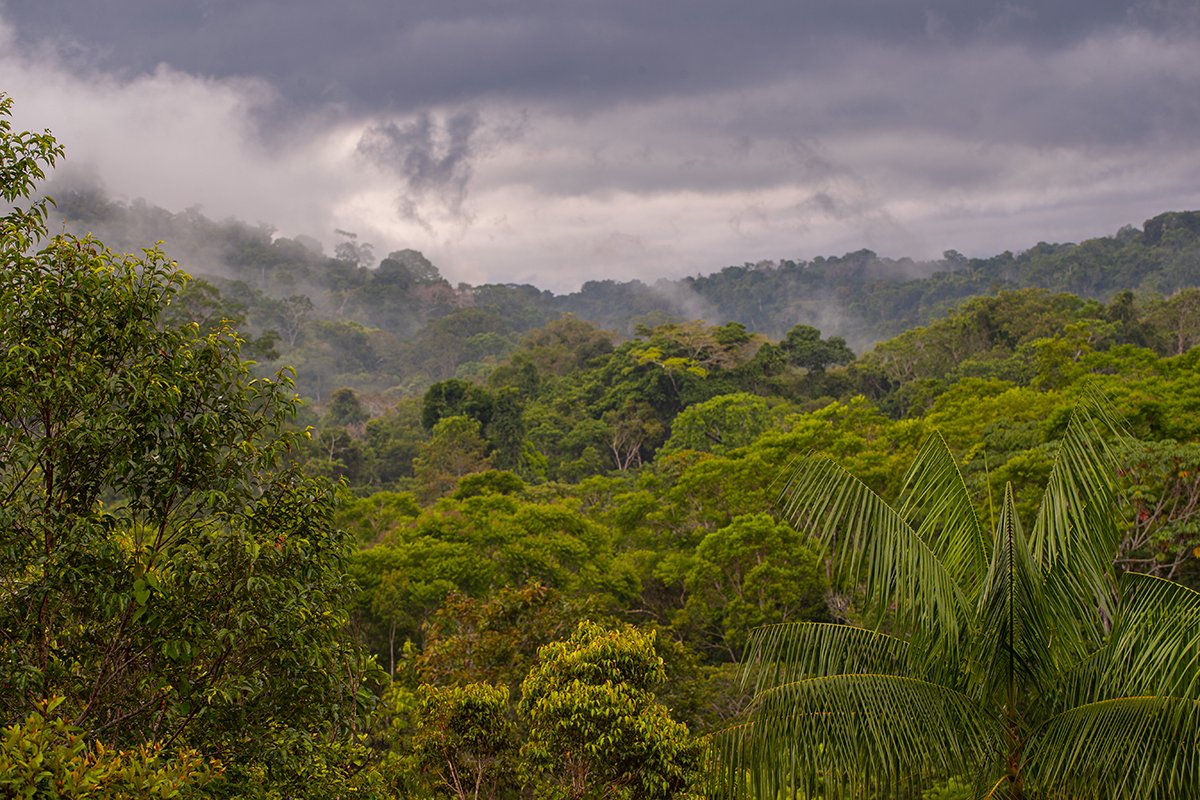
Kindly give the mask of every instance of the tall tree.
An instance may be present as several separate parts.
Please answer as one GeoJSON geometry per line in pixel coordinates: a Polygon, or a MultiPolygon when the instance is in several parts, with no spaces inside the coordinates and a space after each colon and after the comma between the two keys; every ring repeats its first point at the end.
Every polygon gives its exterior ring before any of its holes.
{"type": "MultiPolygon", "coordinates": [[[[351,589],[343,565],[351,542],[331,524],[332,489],[284,464],[303,432],[285,429],[297,406],[288,380],[254,378],[239,354],[240,339],[222,323],[210,331],[191,323],[172,325],[164,313],[188,278],[157,249],[138,257],[117,255],[92,239],[45,238],[43,202],[0,217],[0,582],[0,724],[9,725],[52,711],[92,747],[159,748],[169,755],[192,748],[225,764],[226,781],[243,793],[336,790],[340,749],[356,719],[356,693],[368,665],[347,636],[342,604],[351,589]]],[[[27,197],[58,152],[51,137],[12,133],[8,125],[9,100],[0,96],[0,180],[10,204],[27,197]]]]}
{"type": "Polygon", "coordinates": [[[899,505],[890,505],[828,459],[807,458],[785,489],[787,513],[828,545],[836,577],[856,592],[867,626],[808,624],[782,625],[761,630],[748,647],[757,694],[746,724],[724,737],[723,764],[729,786],[763,799],[784,796],[913,797],[935,780],[956,777],[974,786],[975,796],[1018,798],[1053,797],[1200,798],[1200,592],[1142,573],[1117,574],[1112,564],[1121,540],[1115,505],[1116,451],[1108,445],[1118,428],[1102,401],[1093,398],[1073,411],[1062,438],[1030,533],[1017,518],[1013,488],[1006,486],[990,542],[955,462],[940,436],[929,438],[909,471],[899,505]]]}

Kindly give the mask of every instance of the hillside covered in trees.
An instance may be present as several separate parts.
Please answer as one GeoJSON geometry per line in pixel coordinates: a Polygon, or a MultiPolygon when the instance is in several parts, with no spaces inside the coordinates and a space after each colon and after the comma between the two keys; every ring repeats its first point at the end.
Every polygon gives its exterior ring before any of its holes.
{"type": "MultiPolygon", "coordinates": [[[[1169,213],[1107,238],[972,261],[951,253],[933,265],[883,259],[865,251],[833,259],[752,265],[658,286],[594,282],[563,298],[525,286],[451,286],[419,252],[397,251],[380,260],[350,235],[333,256],[260,228],[108,202],[96,194],[60,194],[57,214],[125,250],[163,238],[192,280],[159,251],[124,258],[90,238],[50,237],[49,207],[26,197],[62,151],[51,138],[3,128],[6,205],[0,311],[5,357],[0,375],[0,591],[5,669],[0,677],[0,786],[41,796],[646,798],[721,796],[712,779],[713,738],[747,720],[755,687],[743,684],[744,662],[764,659],[763,626],[837,623],[912,647],[912,659],[870,650],[906,681],[974,686],[1001,711],[971,742],[1008,741],[998,768],[1017,785],[1027,709],[1073,710],[1051,675],[1080,696],[1113,701],[1121,692],[1199,702],[1196,660],[1173,659],[1200,637],[1200,430],[1200,212],[1169,213]],[[837,532],[861,517],[929,544],[846,561],[837,532]],[[958,653],[949,600],[978,592],[966,630],[983,649],[941,672],[922,653],[958,653]],[[831,499],[794,478],[797,458],[821,453],[846,492],[831,499]],[[1135,573],[1171,595],[1123,616],[1124,574],[1135,573]],[[1074,547],[1092,572],[1056,571],[1052,547],[1074,547]],[[1161,633],[1152,652],[1128,645],[1152,611],[1161,633]],[[973,562],[956,545],[965,529],[978,532],[973,562]],[[1015,619],[1017,594],[1027,608],[1058,613],[1015,619]],[[1086,622],[1063,609],[1082,591],[1086,622]],[[1055,661],[1067,640],[1076,672],[1055,661]],[[1011,672],[1017,641],[1029,674],[1011,672]]],[[[1189,798],[1196,716],[1181,713],[1128,729],[1163,747],[1066,750],[1121,777],[1149,775],[1189,798]]],[[[895,783],[869,790],[944,799],[978,796],[963,750],[955,760],[884,764],[895,783]]],[[[821,670],[863,674],[843,650],[782,660],[776,677],[821,670]]],[[[727,788],[753,783],[754,760],[733,761],[727,788]]],[[[838,787],[850,768],[804,777],[803,787],[838,787]]],[[[1032,765],[1029,783],[1055,793],[1054,768],[1032,765]]]]}
{"type": "Polygon", "coordinates": [[[295,365],[302,393],[324,403],[334,388],[345,386],[370,392],[413,393],[446,378],[477,379],[517,349],[526,334],[566,314],[627,339],[640,327],[700,320],[714,326],[732,322],[773,339],[782,339],[797,323],[812,326],[860,351],[946,313],[970,297],[1033,287],[1105,302],[1124,290],[1143,300],[1195,285],[1200,251],[1200,212],[1168,212],[1110,236],[1073,244],[1039,243],[1020,252],[970,259],[952,251],[933,263],[882,257],[868,250],[809,260],[787,259],[726,267],[709,275],[652,284],[593,279],[572,294],[556,295],[529,285],[451,285],[421,253],[403,249],[378,258],[371,245],[344,231],[333,254],[326,254],[313,238],[277,238],[269,227],[211,220],[194,210],[177,213],[139,203],[109,201],[99,189],[64,186],[50,189],[57,202],[55,224],[79,234],[92,233],[118,250],[134,252],[159,240],[194,278],[189,314],[198,319],[229,317],[258,349],[251,352],[269,366],[295,365]]]}

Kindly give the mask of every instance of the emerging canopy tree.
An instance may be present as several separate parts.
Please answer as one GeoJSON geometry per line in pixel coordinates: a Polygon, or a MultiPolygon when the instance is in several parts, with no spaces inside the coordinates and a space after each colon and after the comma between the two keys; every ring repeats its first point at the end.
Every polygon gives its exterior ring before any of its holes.
{"type": "Polygon", "coordinates": [[[958,467],[939,434],[927,440],[908,473],[899,504],[891,506],[827,458],[804,459],[784,491],[788,516],[826,542],[836,577],[855,590],[868,626],[799,623],[760,629],[747,650],[756,696],[745,724],[725,734],[717,753],[727,785],[736,793],[760,797],[916,797],[934,781],[953,777],[974,787],[975,796],[997,798],[1200,798],[1200,594],[1171,581],[1112,568],[1121,537],[1116,517],[1114,440],[1120,429],[1100,398],[1090,397],[1070,414],[1030,533],[1016,516],[1012,486],[1006,487],[993,534],[983,528],[958,467]]]}

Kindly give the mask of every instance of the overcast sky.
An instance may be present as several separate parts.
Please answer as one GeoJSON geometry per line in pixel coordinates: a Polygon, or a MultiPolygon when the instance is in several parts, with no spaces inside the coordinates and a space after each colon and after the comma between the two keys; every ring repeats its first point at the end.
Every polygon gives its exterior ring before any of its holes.
{"type": "Polygon", "coordinates": [[[99,182],[115,197],[270,224],[282,235],[308,234],[333,245],[337,228],[356,232],[381,255],[407,246],[424,251],[453,282],[527,282],[562,292],[590,279],[672,278],[763,259],[804,259],[868,247],[885,256],[935,257],[950,248],[973,256],[1106,234],[1164,211],[1200,208],[1200,1],[1054,0],[1025,3],[960,0],[473,0],[259,0],[0,0],[0,90],[14,96],[18,125],[51,129],[67,147],[67,169],[99,182]]]}

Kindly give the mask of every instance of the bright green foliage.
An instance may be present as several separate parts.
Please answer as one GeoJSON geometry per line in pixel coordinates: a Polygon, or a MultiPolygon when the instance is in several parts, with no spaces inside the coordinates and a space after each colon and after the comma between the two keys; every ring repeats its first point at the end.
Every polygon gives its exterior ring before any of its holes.
{"type": "MultiPolygon", "coordinates": [[[[864,397],[856,396],[844,401],[830,403],[810,413],[798,414],[785,419],[780,431],[769,431],[756,442],[752,450],[775,468],[772,478],[777,479],[783,469],[794,462],[798,455],[816,451],[835,457],[876,491],[898,491],[905,466],[917,452],[926,429],[919,420],[892,421],[864,397]]],[[[780,487],[773,488],[773,497],[777,497],[780,487]]]]}
{"type": "Polygon", "coordinates": [[[30,198],[39,182],[45,179],[47,168],[52,167],[63,154],[63,148],[47,130],[41,133],[13,130],[10,118],[13,99],[0,92],[0,196],[5,202],[5,215],[0,220],[3,226],[2,234],[6,257],[10,248],[15,252],[21,252],[46,234],[45,223],[49,202],[46,198],[33,201],[23,208],[17,203],[30,198]]]}
{"type": "Polygon", "coordinates": [[[355,534],[360,543],[367,545],[375,543],[403,523],[410,521],[420,514],[420,508],[412,494],[382,491],[363,497],[354,497],[344,490],[340,494],[338,506],[334,518],[339,528],[344,528],[355,534]]]}
{"type": "Polygon", "coordinates": [[[629,401],[620,407],[605,412],[602,418],[605,427],[604,440],[615,467],[621,470],[626,470],[643,465],[646,454],[654,450],[663,440],[666,429],[652,407],[646,403],[629,401]]]}
{"type": "MultiPolygon", "coordinates": [[[[253,378],[232,330],[168,325],[162,315],[187,279],[158,249],[138,257],[116,255],[91,239],[41,239],[36,218],[14,211],[5,217],[0,247],[0,549],[0,721],[10,724],[23,720],[53,697],[63,697],[55,712],[82,730],[87,741],[121,749],[161,745],[165,759],[188,748],[221,756],[231,785],[254,773],[263,792],[298,780],[320,786],[312,769],[333,769],[346,752],[329,746],[355,724],[367,664],[346,636],[343,604],[350,594],[343,564],[351,542],[331,525],[332,490],[283,462],[303,434],[285,429],[296,408],[288,379],[253,378]]],[[[11,165],[5,153],[5,193],[29,190],[12,172],[37,177],[29,161],[11,165]]],[[[0,135],[6,149],[15,139],[0,135]]]]}
{"type": "Polygon", "coordinates": [[[394,673],[398,658],[406,641],[419,641],[423,622],[453,590],[481,593],[491,583],[491,570],[487,560],[466,542],[441,540],[430,536],[412,536],[396,542],[378,545],[357,553],[351,562],[351,569],[360,588],[358,599],[353,615],[364,640],[390,673],[394,673]]]}
{"type": "Polygon", "coordinates": [[[177,752],[172,759],[163,758],[161,744],[144,744],[130,750],[112,750],[99,743],[90,744],[84,732],[57,713],[64,698],[53,698],[37,707],[24,721],[12,724],[0,731],[0,791],[7,797],[43,800],[90,798],[118,800],[163,799],[190,796],[189,791],[202,787],[220,772],[219,764],[207,763],[192,751],[177,752]]]}
{"type": "Polygon", "coordinates": [[[961,369],[976,373],[985,366],[1004,368],[1002,363],[1019,346],[1053,335],[1075,322],[1099,322],[1104,315],[1100,304],[1065,294],[1054,294],[1041,289],[1023,289],[968,300],[949,314],[923,327],[913,328],[879,345],[862,359],[862,367],[869,371],[878,371],[895,383],[924,378],[944,378],[961,369]]]}
{"type": "Polygon", "coordinates": [[[353,569],[362,589],[355,616],[367,633],[369,644],[385,664],[394,665],[397,649],[407,640],[422,641],[422,626],[453,590],[479,599],[505,586],[514,587],[533,582],[568,592],[592,592],[596,597],[628,599],[636,590],[634,577],[612,566],[612,551],[608,532],[565,503],[534,503],[509,495],[488,492],[459,499],[444,499],[377,545],[356,555],[353,569]]]}
{"type": "Polygon", "coordinates": [[[671,434],[661,450],[662,455],[687,449],[720,454],[750,444],[768,428],[770,417],[766,400],[744,392],[714,397],[709,400],[689,406],[677,415],[671,424],[671,434]]]}
{"type": "Polygon", "coordinates": [[[909,471],[898,505],[890,505],[834,463],[817,456],[803,460],[785,490],[788,515],[827,544],[839,584],[852,588],[871,627],[803,624],[766,627],[751,643],[750,671],[757,693],[746,724],[728,733],[719,754],[729,787],[756,796],[907,797],[952,778],[971,787],[971,796],[1001,798],[1200,798],[1200,600],[1200,592],[1137,572],[1118,576],[1112,565],[1122,537],[1115,500],[1117,427],[1101,399],[1091,396],[1068,414],[1059,444],[1051,453],[1046,487],[1027,533],[1018,518],[1012,484],[1004,488],[994,532],[988,537],[950,451],[936,434],[927,441],[909,471]]]}
{"type": "Polygon", "coordinates": [[[680,796],[694,780],[700,749],[683,724],[674,721],[652,692],[665,678],[662,659],[655,653],[653,634],[627,627],[610,631],[594,623],[583,622],[568,640],[547,645],[539,651],[539,661],[523,683],[520,710],[528,719],[531,731],[521,750],[524,768],[538,798],[667,798],[680,796]]]}
{"type": "Polygon", "coordinates": [[[448,688],[421,685],[417,729],[413,739],[413,747],[419,767],[426,776],[435,794],[460,799],[497,798],[506,788],[515,786],[516,728],[509,706],[509,689],[480,682],[448,688]]]}
{"type": "Polygon", "coordinates": [[[957,778],[951,778],[944,782],[940,782],[922,793],[921,800],[976,800],[976,795],[972,787],[957,778]]]}
{"type": "Polygon", "coordinates": [[[736,516],[758,512],[778,495],[779,487],[771,485],[778,475],[779,465],[768,463],[756,449],[749,452],[724,457],[702,456],[686,464],[670,485],[660,490],[662,500],[652,505],[647,521],[659,534],[653,543],[661,550],[677,545],[695,547],[708,534],[728,525],[736,516]]]}

